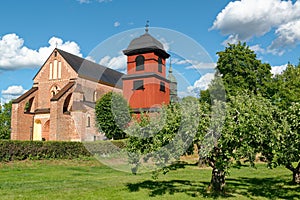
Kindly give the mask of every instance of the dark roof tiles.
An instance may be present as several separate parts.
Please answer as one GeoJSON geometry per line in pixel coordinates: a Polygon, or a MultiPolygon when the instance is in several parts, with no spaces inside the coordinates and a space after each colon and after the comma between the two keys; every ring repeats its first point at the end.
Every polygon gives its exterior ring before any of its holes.
{"type": "Polygon", "coordinates": [[[62,56],[77,73],[78,73],[79,77],[85,78],[88,79],[106,84],[110,86],[115,86],[121,88],[122,88],[122,83],[121,78],[124,74],[115,70],[106,67],[95,63],[77,56],[64,51],[59,49],[56,50],[62,55],[62,56]]]}

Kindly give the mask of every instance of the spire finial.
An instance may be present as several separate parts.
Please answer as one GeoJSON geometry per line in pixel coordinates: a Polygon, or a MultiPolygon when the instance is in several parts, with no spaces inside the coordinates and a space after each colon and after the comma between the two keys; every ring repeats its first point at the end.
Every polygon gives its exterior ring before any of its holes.
{"type": "Polygon", "coordinates": [[[172,73],[172,65],[171,58],[170,56],[169,69],[169,73],[172,73]]]}
{"type": "Polygon", "coordinates": [[[148,33],[149,29],[149,20],[147,20],[146,23],[145,28],[145,32],[148,33]]]}
{"type": "Polygon", "coordinates": [[[57,48],[58,44],[57,40],[55,44],[57,46],[54,48],[57,48]]]}

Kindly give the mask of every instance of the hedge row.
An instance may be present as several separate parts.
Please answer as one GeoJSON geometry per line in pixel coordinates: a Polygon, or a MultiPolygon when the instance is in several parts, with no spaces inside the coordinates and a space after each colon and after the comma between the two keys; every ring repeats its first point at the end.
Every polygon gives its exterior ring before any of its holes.
{"type": "Polygon", "coordinates": [[[45,141],[47,142],[39,141],[20,141],[4,140],[0,140],[0,162],[7,161],[33,159],[39,160],[44,159],[75,159],[77,158],[91,156],[95,154],[106,154],[115,152],[116,149],[123,148],[125,147],[125,141],[111,141],[91,142],[87,143],[75,142],[45,141]]]}
{"type": "Polygon", "coordinates": [[[86,148],[93,155],[105,155],[117,153],[119,152],[126,147],[126,140],[114,140],[110,141],[103,141],[89,142],[85,142],[84,144],[86,148]]]}

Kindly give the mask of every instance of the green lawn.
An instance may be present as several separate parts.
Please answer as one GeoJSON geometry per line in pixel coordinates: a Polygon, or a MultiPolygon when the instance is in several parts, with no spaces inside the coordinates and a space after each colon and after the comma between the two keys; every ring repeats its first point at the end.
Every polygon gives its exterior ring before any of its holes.
{"type": "Polygon", "coordinates": [[[169,172],[167,175],[160,175],[158,180],[153,180],[150,174],[142,174],[134,175],[124,172],[116,171],[101,164],[95,160],[67,160],[57,161],[30,161],[6,163],[0,163],[0,199],[49,199],[53,200],[60,199],[114,199],[118,200],[123,199],[135,199],[139,200],[148,199],[213,199],[269,199],[298,199],[300,196],[300,186],[294,186],[290,184],[291,175],[289,171],[280,167],[269,171],[264,164],[258,164],[256,169],[248,167],[243,167],[240,169],[232,168],[230,175],[227,180],[226,196],[217,196],[207,193],[207,187],[209,183],[211,170],[208,168],[204,170],[192,165],[183,165],[184,168],[169,172]]]}

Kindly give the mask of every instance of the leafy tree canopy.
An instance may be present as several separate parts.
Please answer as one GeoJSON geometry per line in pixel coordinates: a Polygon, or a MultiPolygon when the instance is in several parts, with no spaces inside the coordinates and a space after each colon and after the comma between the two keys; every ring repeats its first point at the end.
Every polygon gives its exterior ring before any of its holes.
{"type": "Polygon", "coordinates": [[[11,129],[10,131],[11,125],[11,116],[12,102],[8,102],[10,103],[6,103],[3,105],[1,106],[0,104],[0,139],[10,139],[10,137],[11,129]]]}
{"type": "Polygon", "coordinates": [[[284,110],[288,109],[288,107],[292,105],[293,102],[300,102],[300,70],[299,66],[294,66],[290,64],[289,63],[285,71],[281,74],[276,75],[274,78],[273,85],[272,83],[273,88],[272,93],[272,99],[274,103],[284,110]]]}
{"type": "Polygon", "coordinates": [[[110,139],[122,139],[126,137],[126,133],[124,131],[125,129],[128,125],[131,119],[130,110],[129,106],[127,102],[123,97],[122,95],[117,93],[111,92],[105,94],[102,98],[97,101],[95,108],[96,118],[96,122],[100,132],[104,132],[106,137],[110,139]]]}
{"type": "Polygon", "coordinates": [[[222,77],[223,83],[225,87],[226,93],[228,96],[237,94],[243,92],[251,92],[255,94],[261,94],[266,97],[268,91],[269,83],[271,79],[271,66],[268,64],[264,64],[256,58],[256,54],[244,43],[239,42],[238,44],[229,44],[229,46],[225,48],[225,50],[217,53],[219,57],[217,64],[217,70],[216,76],[222,77]]]}

